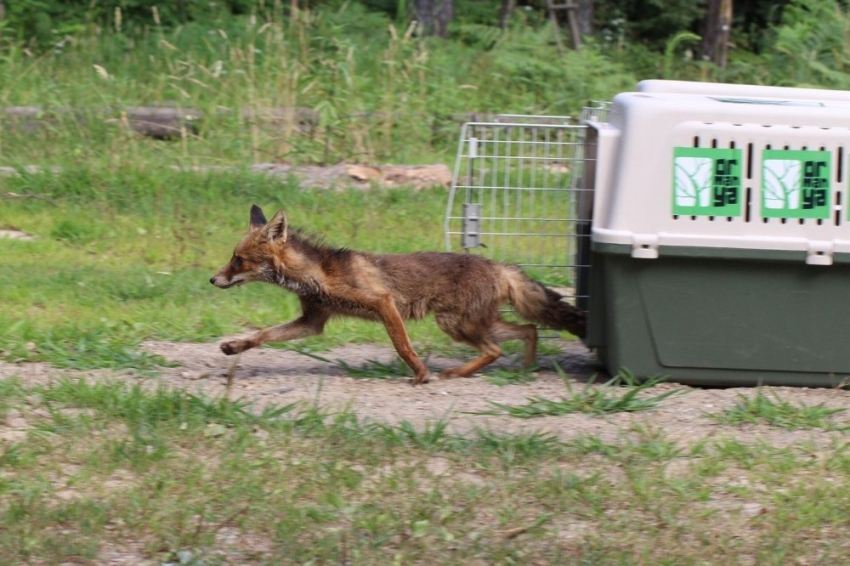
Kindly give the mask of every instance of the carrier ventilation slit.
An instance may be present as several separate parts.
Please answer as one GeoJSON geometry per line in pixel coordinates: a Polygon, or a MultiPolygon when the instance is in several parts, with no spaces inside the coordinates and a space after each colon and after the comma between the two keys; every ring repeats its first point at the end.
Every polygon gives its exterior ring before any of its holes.
{"type": "Polygon", "coordinates": [[[747,171],[746,175],[748,180],[752,180],[753,162],[753,144],[748,142],[747,147],[747,158],[746,156],[747,164],[747,171]]]}

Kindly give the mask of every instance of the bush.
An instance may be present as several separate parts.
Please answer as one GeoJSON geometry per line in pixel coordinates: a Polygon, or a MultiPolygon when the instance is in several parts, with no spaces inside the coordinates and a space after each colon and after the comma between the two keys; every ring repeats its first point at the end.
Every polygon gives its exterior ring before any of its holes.
{"type": "Polygon", "coordinates": [[[103,0],[96,2],[89,0],[15,0],[6,3],[5,19],[0,25],[7,31],[6,35],[33,48],[43,49],[48,47],[61,48],[68,38],[89,28],[110,28],[124,30],[158,25],[169,27],[194,21],[213,21],[227,14],[249,13],[261,5],[260,0],[181,0],[170,2],[159,0],[103,0]]]}

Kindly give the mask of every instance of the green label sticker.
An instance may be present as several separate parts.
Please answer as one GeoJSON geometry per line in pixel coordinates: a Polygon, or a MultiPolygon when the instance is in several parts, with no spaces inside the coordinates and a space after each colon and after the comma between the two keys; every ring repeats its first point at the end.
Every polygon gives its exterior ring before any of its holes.
{"type": "Polygon", "coordinates": [[[762,156],[762,213],[763,217],[788,218],[804,218],[825,219],[829,218],[831,197],[830,192],[831,164],[831,153],[826,151],[790,150],[764,150],[762,156]]]}
{"type": "Polygon", "coordinates": [[[725,216],[732,217],[741,215],[741,150],[735,149],[676,147],[674,151],[673,168],[673,214],[678,215],[703,216],[725,216]]]}

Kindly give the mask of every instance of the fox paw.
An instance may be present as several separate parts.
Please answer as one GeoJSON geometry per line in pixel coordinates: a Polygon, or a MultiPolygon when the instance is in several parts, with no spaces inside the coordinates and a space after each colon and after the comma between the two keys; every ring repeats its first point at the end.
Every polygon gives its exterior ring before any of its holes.
{"type": "Polygon", "coordinates": [[[430,380],[430,372],[426,372],[416,375],[412,380],[410,384],[414,386],[423,384],[427,384],[430,380]]]}
{"type": "Polygon", "coordinates": [[[220,346],[221,351],[228,356],[238,354],[250,348],[245,341],[237,340],[238,341],[223,342],[220,346]]]}

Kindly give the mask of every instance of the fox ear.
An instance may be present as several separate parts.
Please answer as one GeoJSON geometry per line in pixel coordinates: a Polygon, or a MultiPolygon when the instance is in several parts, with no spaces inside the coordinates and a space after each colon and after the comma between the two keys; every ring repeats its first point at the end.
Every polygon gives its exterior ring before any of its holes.
{"type": "Polygon", "coordinates": [[[288,224],[285,212],[281,210],[274,216],[270,222],[266,225],[265,232],[268,239],[271,243],[281,242],[285,243],[287,241],[288,233],[288,224]]]}
{"type": "Polygon", "coordinates": [[[267,221],[263,212],[261,208],[255,204],[251,206],[250,217],[249,232],[252,232],[261,228],[266,225],[267,221]]]}

